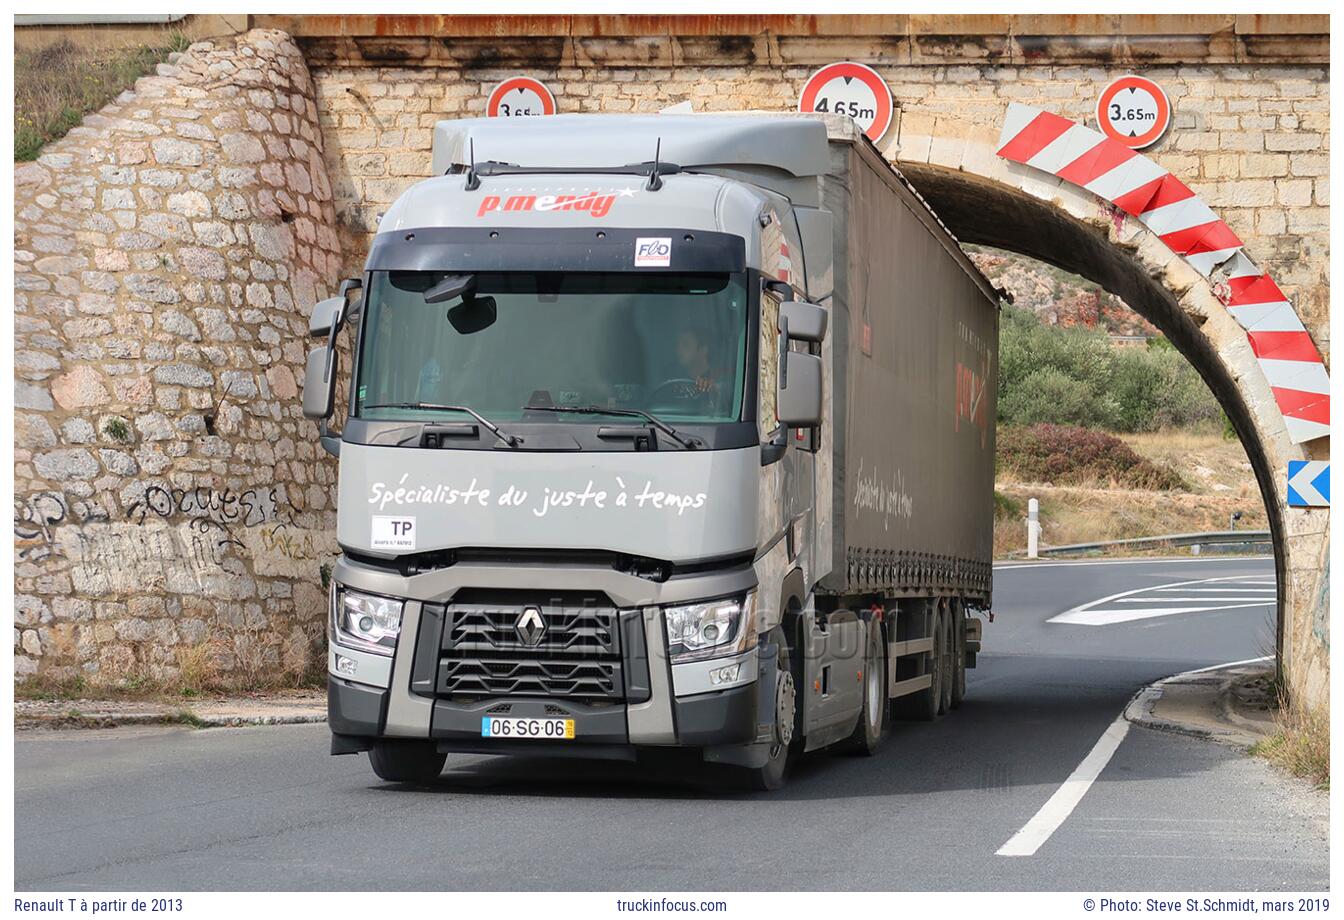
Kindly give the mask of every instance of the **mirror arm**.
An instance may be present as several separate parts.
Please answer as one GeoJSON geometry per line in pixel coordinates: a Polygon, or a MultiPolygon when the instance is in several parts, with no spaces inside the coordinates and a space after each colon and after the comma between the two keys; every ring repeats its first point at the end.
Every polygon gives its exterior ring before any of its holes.
{"type": "Polygon", "coordinates": [[[323,449],[329,454],[335,457],[339,457],[341,452],[341,446],[342,440],[339,434],[333,434],[330,430],[327,419],[322,419],[319,425],[319,441],[323,449]]]}
{"type": "Polygon", "coordinates": [[[786,390],[788,385],[787,358],[789,350],[788,318],[781,315],[778,321],[780,334],[779,339],[779,357],[778,355],[780,388],[786,390]]]}
{"type": "Polygon", "coordinates": [[[781,425],[777,434],[769,440],[760,444],[760,466],[765,467],[777,462],[784,457],[788,447],[787,426],[781,425]]]}
{"type": "Polygon", "coordinates": [[[333,372],[333,365],[334,361],[336,336],[339,328],[339,322],[333,322],[328,336],[326,361],[325,365],[324,378],[329,379],[333,372]]]}

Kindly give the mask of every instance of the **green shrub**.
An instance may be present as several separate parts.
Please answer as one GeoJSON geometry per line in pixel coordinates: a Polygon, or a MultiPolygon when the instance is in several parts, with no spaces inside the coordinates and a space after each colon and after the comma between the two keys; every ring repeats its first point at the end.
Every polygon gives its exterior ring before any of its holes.
{"type": "Polygon", "coordinates": [[[1081,327],[1056,328],[1043,324],[1028,310],[1004,309],[1001,322],[998,421],[1004,425],[1055,423],[1127,432],[1149,431],[1219,419],[1220,407],[1193,367],[1164,339],[1157,339],[1147,348],[1117,348],[1112,346],[1105,332],[1081,327]]]}
{"type": "Polygon", "coordinates": [[[1011,520],[1017,520],[1024,515],[1022,502],[1010,495],[994,490],[994,514],[996,519],[1011,520]]]}

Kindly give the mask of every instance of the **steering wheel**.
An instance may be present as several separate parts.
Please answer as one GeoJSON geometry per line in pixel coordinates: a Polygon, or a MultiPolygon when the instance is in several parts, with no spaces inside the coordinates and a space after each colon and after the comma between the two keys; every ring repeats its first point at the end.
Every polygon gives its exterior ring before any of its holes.
{"type": "Polygon", "coordinates": [[[664,398],[670,398],[680,401],[685,401],[697,398],[702,395],[696,380],[689,378],[670,378],[656,386],[650,393],[647,399],[652,404],[658,404],[660,396],[664,398]],[[669,391],[665,396],[664,391],[669,391]]]}

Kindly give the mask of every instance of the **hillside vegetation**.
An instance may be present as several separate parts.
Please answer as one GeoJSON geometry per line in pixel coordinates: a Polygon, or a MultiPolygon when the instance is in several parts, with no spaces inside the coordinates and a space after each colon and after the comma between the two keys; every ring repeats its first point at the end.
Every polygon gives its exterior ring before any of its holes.
{"type": "Polygon", "coordinates": [[[1115,347],[1103,329],[1083,327],[1052,327],[1041,322],[1033,312],[1008,307],[1001,314],[998,418],[1001,425],[1027,425],[1051,423],[1129,433],[1184,427],[1219,421],[1222,416],[1220,407],[1194,368],[1163,338],[1154,338],[1145,346],[1115,347]]]}
{"type": "Polygon", "coordinates": [[[183,50],[189,42],[179,33],[166,33],[160,44],[113,50],[85,50],[67,39],[34,51],[17,52],[15,59],[15,122],[14,155],[16,162],[36,159],[45,145],[63,136],[82,121],[84,116],[103,107],[174,53],[183,50]]]}

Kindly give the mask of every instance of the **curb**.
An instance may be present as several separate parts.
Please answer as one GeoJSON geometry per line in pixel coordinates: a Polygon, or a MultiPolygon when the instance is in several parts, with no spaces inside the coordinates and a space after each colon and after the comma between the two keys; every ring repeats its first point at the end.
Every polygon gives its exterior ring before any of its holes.
{"type": "Polygon", "coordinates": [[[212,728],[325,723],[327,719],[325,700],[275,700],[270,702],[249,700],[208,702],[194,705],[136,702],[119,705],[115,702],[83,699],[51,704],[35,704],[24,701],[15,701],[14,730],[103,728],[155,725],[181,725],[199,728],[212,728]]]}
{"type": "Polygon", "coordinates": [[[310,724],[327,723],[326,713],[297,713],[293,714],[249,716],[196,716],[201,727],[237,727],[267,725],[310,724]]]}
{"type": "Polygon", "coordinates": [[[1237,669],[1268,660],[1261,658],[1184,672],[1159,680],[1138,691],[1125,707],[1123,715],[1128,722],[1149,729],[1179,734],[1249,748],[1266,736],[1261,725],[1236,713],[1230,702],[1231,691],[1235,678],[1241,673],[1237,669]],[[1183,690],[1207,690],[1212,688],[1217,697],[1207,712],[1208,723],[1197,724],[1156,715],[1154,709],[1164,696],[1178,694],[1183,690]]]}

